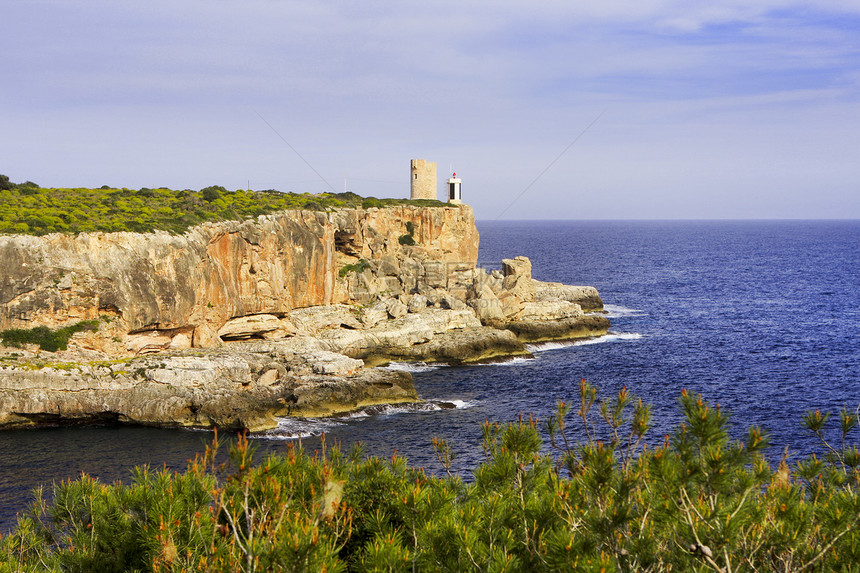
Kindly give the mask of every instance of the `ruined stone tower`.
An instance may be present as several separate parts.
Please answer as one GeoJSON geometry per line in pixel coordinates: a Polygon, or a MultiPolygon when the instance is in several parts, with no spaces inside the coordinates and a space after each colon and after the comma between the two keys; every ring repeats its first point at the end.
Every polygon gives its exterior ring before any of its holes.
{"type": "Polygon", "coordinates": [[[437,187],[436,166],[436,162],[429,162],[422,159],[412,159],[411,164],[410,176],[411,184],[411,199],[437,199],[437,187]]]}

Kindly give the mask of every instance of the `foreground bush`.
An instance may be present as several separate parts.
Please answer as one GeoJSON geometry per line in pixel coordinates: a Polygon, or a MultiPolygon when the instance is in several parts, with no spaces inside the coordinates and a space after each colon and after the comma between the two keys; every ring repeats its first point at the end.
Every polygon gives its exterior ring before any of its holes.
{"type": "MultiPolygon", "coordinates": [[[[255,463],[246,439],[240,438],[225,466],[215,466],[212,448],[181,473],[136,468],[129,484],[104,485],[88,477],[55,485],[50,503],[41,495],[29,513],[2,542],[1,570],[46,571],[761,571],[850,571],[860,563],[860,506],[857,450],[845,444],[845,437],[857,427],[857,416],[843,410],[838,417],[842,440],[837,448],[826,441],[828,416],[814,412],[803,422],[822,439],[828,456],[808,459],[791,468],[782,460],[774,470],[762,456],[768,437],[753,427],[742,442],[728,439],[725,413],[704,403],[701,396],[683,393],[679,401],[686,421],[657,448],[642,445],[651,420],[649,408],[622,391],[614,399],[598,402],[594,388],[582,382],[577,410],[561,402],[557,414],[544,423],[550,444],[544,444],[535,420],[483,425],[485,460],[474,472],[473,484],[453,476],[431,477],[397,457],[365,459],[357,448],[347,455],[336,448],[310,456],[297,447],[284,456],[271,455],[255,463]],[[572,422],[587,436],[583,444],[570,441],[572,422]]],[[[449,471],[454,457],[449,444],[436,439],[433,444],[444,468],[449,471]]]]}

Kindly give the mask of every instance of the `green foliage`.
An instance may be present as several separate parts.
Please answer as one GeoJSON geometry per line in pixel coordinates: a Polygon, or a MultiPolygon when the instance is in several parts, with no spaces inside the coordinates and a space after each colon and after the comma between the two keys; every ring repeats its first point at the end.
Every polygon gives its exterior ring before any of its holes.
{"type": "Polygon", "coordinates": [[[205,188],[201,189],[201,195],[202,199],[209,203],[221,198],[222,194],[227,193],[227,191],[224,187],[220,186],[210,186],[205,188]]]}
{"type": "Polygon", "coordinates": [[[99,322],[95,320],[88,320],[54,330],[44,326],[38,326],[31,329],[12,329],[0,332],[0,340],[5,345],[19,348],[26,344],[37,344],[41,350],[53,352],[67,349],[68,341],[75,333],[87,330],[97,330],[99,322]]]}
{"type": "Polygon", "coordinates": [[[407,233],[400,236],[398,240],[400,245],[413,246],[417,244],[413,236],[415,231],[414,223],[411,221],[407,221],[405,225],[406,227],[407,233]]]}
{"type": "Polygon", "coordinates": [[[339,270],[339,277],[343,278],[348,274],[353,272],[359,274],[372,267],[366,259],[361,258],[358,262],[346,265],[339,270]]]}
{"type": "MultiPolygon", "coordinates": [[[[189,227],[205,222],[248,219],[283,210],[302,209],[321,211],[334,208],[362,206],[368,201],[353,193],[325,193],[316,195],[277,192],[273,190],[255,192],[242,190],[230,191],[221,186],[209,186],[198,191],[143,188],[136,190],[110,188],[106,186],[97,189],[75,188],[44,189],[33,183],[14,184],[5,176],[0,176],[0,233],[43,235],[48,233],[111,232],[123,231],[142,232],[164,230],[174,233],[184,233],[189,227]]],[[[424,200],[372,199],[373,205],[380,207],[396,205],[442,206],[441,202],[424,200]]]]}
{"type": "MultiPolygon", "coordinates": [[[[449,472],[456,457],[447,441],[434,439],[434,449],[448,476],[432,478],[399,458],[364,457],[359,446],[348,453],[324,447],[312,456],[293,446],[286,455],[271,455],[257,461],[245,437],[232,448],[228,466],[215,464],[217,441],[183,473],[136,468],[129,484],[104,485],[88,476],[54,485],[51,503],[38,491],[36,503],[0,543],[0,570],[39,571],[650,571],[853,571],[860,558],[860,475],[846,462],[851,447],[826,441],[826,414],[806,416],[836,462],[810,457],[791,470],[784,459],[774,472],[762,455],[768,438],[754,427],[741,442],[728,438],[726,413],[705,403],[700,396],[682,392],[679,402],[685,421],[661,446],[645,446],[651,410],[624,390],[609,399],[599,399],[595,388],[581,382],[578,407],[560,401],[556,414],[544,422],[550,444],[544,444],[537,420],[521,418],[509,424],[483,424],[484,459],[469,485],[449,472]],[[574,432],[586,438],[577,444],[570,438],[574,432]]],[[[846,435],[857,430],[856,413],[842,412],[838,429],[846,435]]]]}

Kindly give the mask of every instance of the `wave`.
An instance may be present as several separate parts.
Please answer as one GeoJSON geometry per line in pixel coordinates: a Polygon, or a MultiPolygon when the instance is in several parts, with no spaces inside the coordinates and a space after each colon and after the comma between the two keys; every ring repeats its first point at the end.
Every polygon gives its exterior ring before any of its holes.
{"type": "Polygon", "coordinates": [[[344,422],[334,418],[278,418],[278,428],[258,433],[252,434],[251,437],[260,439],[279,440],[288,440],[306,438],[314,436],[318,436],[340,426],[345,426],[344,422]]]}
{"type": "Polygon", "coordinates": [[[601,337],[578,340],[554,342],[546,342],[526,345],[527,350],[533,353],[566,348],[573,346],[578,346],[598,344],[637,340],[642,339],[642,335],[638,333],[610,333],[601,337]]]}
{"type": "Polygon", "coordinates": [[[513,366],[534,361],[536,359],[529,357],[513,357],[513,358],[496,361],[481,363],[474,364],[469,366],[490,366],[494,367],[499,366],[513,366]]]}
{"type": "Polygon", "coordinates": [[[609,318],[618,318],[634,316],[641,316],[646,314],[646,312],[642,310],[628,308],[620,305],[606,304],[604,307],[604,313],[600,313],[609,318]]]}
{"type": "Polygon", "coordinates": [[[291,440],[318,436],[340,427],[346,426],[350,421],[355,422],[374,416],[398,415],[433,411],[466,409],[474,407],[474,403],[458,399],[434,399],[423,402],[403,404],[369,406],[342,416],[323,418],[302,418],[298,417],[278,418],[278,428],[250,435],[254,438],[273,440],[291,440]]]}
{"type": "Polygon", "coordinates": [[[380,415],[393,415],[445,410],[454,409],[465,409],[473,407],[475,405],[467,401],[456,399],[432,399],[424,402],[414,403],[371,406],[362,409],[347,416],[349,418],[363,418],[380,415]]]}
{"type": "Polygon", "coordinates": [[[466,409],[474,407],[475,405],[474,403],[462,400],[456,399],[445,401],[446,403],[454,405],[455,409],[466,409]]]}
{"type": "Polygon", "coordinates": [[[643,335],[639,333],[610,333],[599,338],[587,339],[578,342],[577,345],[586,345],[607,343],[637,340],[641,339],[643,335]]]}
{"type": "MultiPolygon", "coordinates": [[[[392,362],[387,365],[380,368],[391,370],[401,370],[416,373],[432,371],[438,369],[451,367],[451,365],[446,363],[427,364],[423,362],[392,362]]],[[[510,366],[533,361],[535,358],[519,356],[517,357],[499,359],[486,362],[480,362],[468,364],[468,367],[492,366],[510,366]]]]}
{"type": "Polygon", "coordinates": [[[444,365],[434,364],[428,364],[424,362],[391,362],[382,368],[389,370],[397,370],[411,372],[425,372],[434,370],[442,367],[444,365]]]}

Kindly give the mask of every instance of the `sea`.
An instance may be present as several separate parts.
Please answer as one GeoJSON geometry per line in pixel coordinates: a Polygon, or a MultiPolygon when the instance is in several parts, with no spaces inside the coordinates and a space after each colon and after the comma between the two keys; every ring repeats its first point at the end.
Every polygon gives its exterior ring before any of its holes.
{"type": "MultiPolygon", "coordinates": [[[[299,443],[309,452],[338,443],[344,449],[360,443],[366,454],[386,457],[396,454],[434,474],[443,471],[431,445],[434,437],[447,440],[454,455],[453,470],[467,480],[483,457],[481,425],[486,421],[502,423],[530,417],[542,421],[554,413],[559,400],[576,402],[581,379],[597,387],[601,397],[612,398],[622,387],[652,406],[653,421],[648,440],[660,444],[683,420],[677,404],[682,389],[702,394],[704,400],[728,412],[730,436],[740,440],[750,426],[761,426],[772,437],[768,455],[774,462],[787,455],[791,462],[823,449],[817,438],[802,426],[802,416],[812,409],[836,414],[842,406],[854,412],[860,405],[860,221],[480,221],[480,267],[500,269],[502,259],[524,254],[531,259],[535,279],[598,287],[612,325],[608,336],[571,343],[550,343],[531,346],[533,356],[484,365],[458,367],[396,362],[388,367],[412,371],[421,405],[373,408],[344,417],[312,420],[283,419],[278,429],[254,436],[253,443],[260,453],[282,452],[299,443]]],[[[115,426],[43,428],[0,432],[0,531],[7,531],[32,500],[32,489],[87,473],[107,482],[130,479],[130,468],[143,464],[180,470],[214,438],[212,432],[115,426]]],[[[572,440],[582,439],[582,428],[572,420],[569,426],[572,440]]],[[[860,428],[848,440],[860,444],[860,428]]],[[[835,426],[827,438],[840,441],[835,426]]]]}

